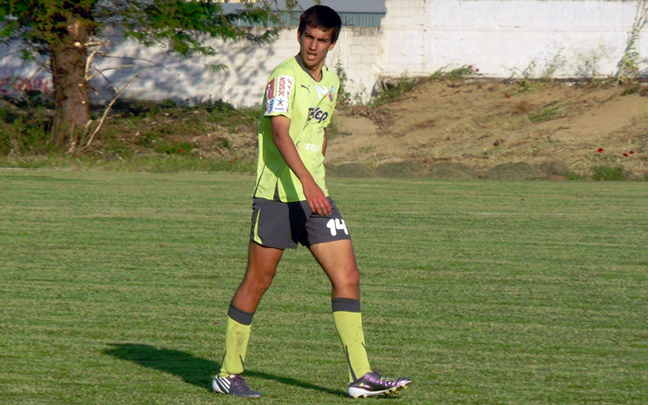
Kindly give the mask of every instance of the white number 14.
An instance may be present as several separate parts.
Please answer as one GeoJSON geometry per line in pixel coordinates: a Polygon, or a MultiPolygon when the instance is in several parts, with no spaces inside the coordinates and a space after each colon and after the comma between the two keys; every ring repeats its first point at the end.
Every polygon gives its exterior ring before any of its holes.
{"type": "Polygon", "coordinates": [[[337,231],[342,230],[343,230],[346,235],[348,235],[348,231],[346,226],[344,220],[336,219],[330,219],[327,224],[327,226],[330,230],[332,236],[336,236],[337,235],[337,231]]]}

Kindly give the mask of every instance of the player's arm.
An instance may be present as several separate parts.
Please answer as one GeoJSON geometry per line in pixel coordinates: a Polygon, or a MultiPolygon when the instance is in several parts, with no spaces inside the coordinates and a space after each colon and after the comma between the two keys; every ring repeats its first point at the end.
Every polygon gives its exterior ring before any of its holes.
{"type": "Polygon", "coordinates": [[[327,143],[327,132],[326,128],[324,128],[324,132],[322,148],[322,155],[324,156],[326,155],[327,143]]]}
{"type": "Polygon", "coordinates": [[[331,205],[321,189],[317,184],[308,170],[302,161],[290,136],[289,131],[291,121],[287,116],[272,116],[273,141],[279,151],[287,164],[299,179],[302,185],[307,202],[311,210],[315,213],[321,216],[328,216],[331,212],[331,205]]]}

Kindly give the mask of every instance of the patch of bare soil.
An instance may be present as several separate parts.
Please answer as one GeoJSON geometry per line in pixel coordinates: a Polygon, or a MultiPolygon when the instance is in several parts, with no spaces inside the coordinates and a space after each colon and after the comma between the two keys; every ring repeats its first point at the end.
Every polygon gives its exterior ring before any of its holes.
{"type": "Polygon", "coordinates": [[[648,174],[648,88],[638,84],[627,86],[608,86],[562,82],[534,83],[507,83],[500,80],[458,81],[424,81],[396,102],[373,109],[365,107],[347,107],[336,112],[327,151],[327,162],[332,175],[347,176],[428,177],[442,179],[494,178],[501,179],[559,179],[571,175],[589,177],[594,166],[621,166],[635,178],[645,178],[648,174]]]}

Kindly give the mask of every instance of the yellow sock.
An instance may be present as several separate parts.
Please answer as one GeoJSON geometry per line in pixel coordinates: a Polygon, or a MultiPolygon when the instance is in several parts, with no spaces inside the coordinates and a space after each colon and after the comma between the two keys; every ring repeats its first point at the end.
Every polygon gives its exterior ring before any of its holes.
{"type": "Polygon", "coordinates": [[[240,310],[231,303],[228,313],[228,317],[225,341],[225,350],[219,374],[220,377],[226,377],[232,374],[241,374],[244,369],[244,363],[250,334],[252,317],[253,315],[240,310]]]}
{"type": "Polygon", "coordinates": [[[370,365],[367,356],[362,325],[362,319],[360,309],[360,302],[354,299],[338,298],[334,298],[332,301],[334,322],[345,353],[349,369],[349,382],[352,382],[371,371],[370,365]]]}

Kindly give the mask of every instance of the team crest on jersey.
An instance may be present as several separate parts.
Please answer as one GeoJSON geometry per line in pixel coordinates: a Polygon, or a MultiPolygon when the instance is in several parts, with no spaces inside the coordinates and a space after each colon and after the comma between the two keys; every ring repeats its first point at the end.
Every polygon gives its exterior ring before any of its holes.
{"type": "Polygon", "coordinates": [[[335,93],[336,89],[334,85],[330,90],[328,96],[330,101],[333,102],[335,97],[335,93]]]}
{"type": "Polygon", "coordinates": [[[266,110],[266,114],[277,113],[288,113],[289,109],[289,101],[294,82],[294,78],[289,76],[279,76],[279,77],[270,81],[266,87],[266,97],[267,101],[266,110]]]}

